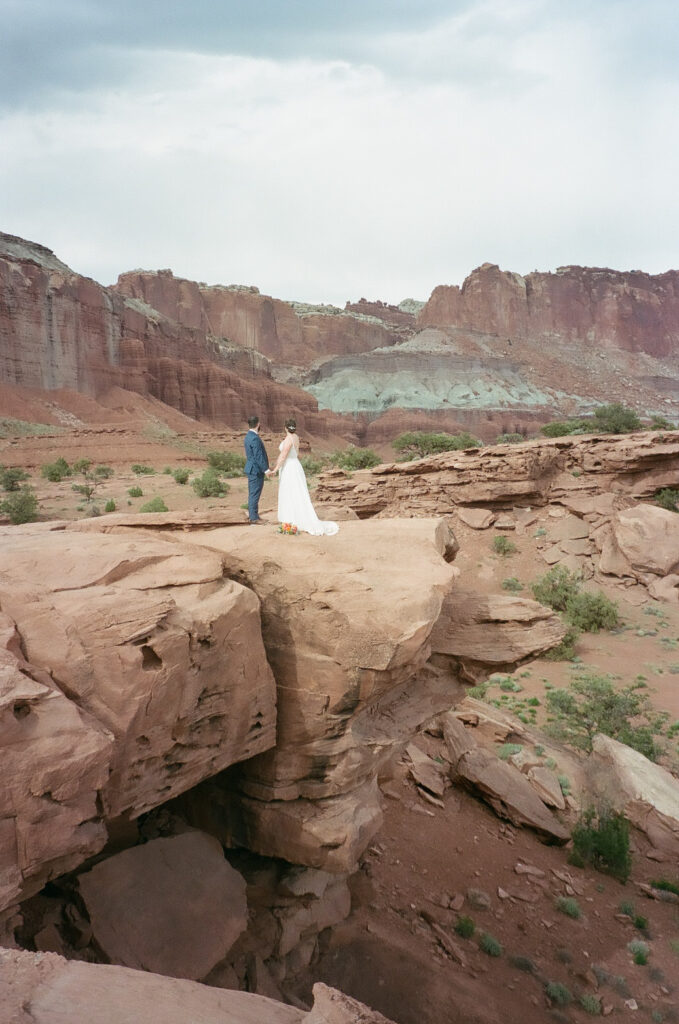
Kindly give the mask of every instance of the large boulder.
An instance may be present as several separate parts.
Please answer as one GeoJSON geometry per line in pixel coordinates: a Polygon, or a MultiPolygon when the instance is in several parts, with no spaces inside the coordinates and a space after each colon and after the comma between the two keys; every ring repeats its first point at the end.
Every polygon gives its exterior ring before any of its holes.
{"type": "Polygon", "coordinates": [[[235,763],[271,747],[275,741],[275,684],[262,644],[259,601],[252,591],[224,577],[219,554],[145,534],[143,538],[46,529],[37,526],[2,530],[3,557],[0,566],[0,604],[7,618],[0,727],[1,760],[6,769],[5,802],[0,797],[0,834],[5,851],[4,907],[19,888],[27,896],[48,878],[71,868],[105,845],[104,821],[122,816],[132,819],[235,763]]]}
{"type": "Polygon", "coordinates": [[[675,778],[665,769],[647,759],[644,755],[609,737],[600,734],[594,737],[593,751],[588,763],[587,789],[592,802],[604,802],[624,814],[633,825],[646,834],[652,845],[664,856],[675,861],[679,856],[679,787],[675,778]]]}
{"type": "Polygon", "coordinates": [[[617,574],[642,576],[649,573],[659,576],[665,576],[675,572],[679,566],[679,517],[676,513],[648,504],[639,504],[615,514],[611,520],[610,529],[602,555],[604,562],[602,569],[617,574]],[[616,553],[624,559],[626,572],[617,572],[611,566],[616,553]]]}
{"type": "Polygon", "coordinates": [[[524,825],[534,829],[544,840],[562,844],[568,841],[570,833],[547,808],[529,781],[518,769],[500,760],[496,754],[479,746],[474,736],[453,713],[447,713],[441,718],[444,737],[451,765],[451,773],[454,780],[467,786],[489,804],[499,816],[507,819],[516,825],[524,825]]]}
{"type": "Polygon", "coordinates": [[[109,857],[78,877],[79,890],[89,915],[95,940],[110,962],[174,977],[197,980],[204,977],[228,952],[235,941],[248,925],[245,879],[225,860],[221,845],[216,839],[197,830],[170,837],[159,838],[109,857]]]}

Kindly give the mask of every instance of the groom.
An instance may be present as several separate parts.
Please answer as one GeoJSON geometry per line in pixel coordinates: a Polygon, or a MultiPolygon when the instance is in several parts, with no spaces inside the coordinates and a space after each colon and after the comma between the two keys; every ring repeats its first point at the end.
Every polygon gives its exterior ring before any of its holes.
{"type": "Polygon", "coordinates": [[[248,479],[248,517],[250,525],[257,525],[265,522],[259,517],[258,504],[264,482],[264,478],[270,474],[268,457],[263,443],[259,435],[260,425],[259,416],[251,416],[248,420],[249,429],[245,436],[244,443],[246,458],[244,471],[248,479]]]}

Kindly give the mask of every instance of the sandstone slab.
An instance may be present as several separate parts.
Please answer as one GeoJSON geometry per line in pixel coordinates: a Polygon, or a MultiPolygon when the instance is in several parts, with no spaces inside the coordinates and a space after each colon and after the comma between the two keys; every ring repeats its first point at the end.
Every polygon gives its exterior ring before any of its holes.
{"type": "Polygon", "coordinates": [[[95,939],[111,962],[174,977],[196,980],[205,976],[226,954],[247,925],[246,880],[225,861],[220,842],[196,830],[175,836],[156,839],[103,860],[78,878],[79,889],[89,914],[95,939]]]}
{"type": "Polygon", "coordinates": [[[492,526],[496,518],[495,514],[491,511],[486,509],[469,507],[470,508],[462,507],[457,510],[458,518],[466,525],[474,529],[480,530],[484,530],[492,526]]]}
{"type": "Polygon", "coordinates": [[[649,504],[640,504],[616,514],[612,520],[613,535],[618,548],[635,573],[651,573],[662,576],[672,573],[679,567],[679,516],[675,513],[649,504]]]}

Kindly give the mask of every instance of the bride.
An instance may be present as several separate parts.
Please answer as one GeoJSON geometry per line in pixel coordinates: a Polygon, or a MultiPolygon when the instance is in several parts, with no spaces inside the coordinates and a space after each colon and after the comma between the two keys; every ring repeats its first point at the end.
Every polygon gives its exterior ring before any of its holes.
{"type": "Polygon", "coordinates": [[[279,456],[269,475],[280,474],[278,502],[278,521],[296,525],[299,530],[314,535],[333,535],[338,533],[339,528],[336,522],[319,520],[317,516],[310,498],[304,470],[299,459],[299,438],[296,432],[296,422],[293,418],[285,421],[286,436],[279,446],[279,456]]]}

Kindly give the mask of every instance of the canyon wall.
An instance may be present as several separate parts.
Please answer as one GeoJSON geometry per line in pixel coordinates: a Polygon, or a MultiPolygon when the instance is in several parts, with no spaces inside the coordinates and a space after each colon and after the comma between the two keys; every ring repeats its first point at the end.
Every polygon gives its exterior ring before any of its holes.
{"type": "Polygon", "coordinates": [[[470,274],[461,286],[438,285],[419,315],[419,326],[453,326],[513,338],[552,339],[585,339],[602,348],[615,348],[665,357],[675,353],[679,345],[679,271],[651,275],[640,271],[620,272],[606,269],[571,266],[559,268],[556,273],[532,273],[524,277],[515,273],[501,271],[497,265],[485,263],[470,274]]]}

